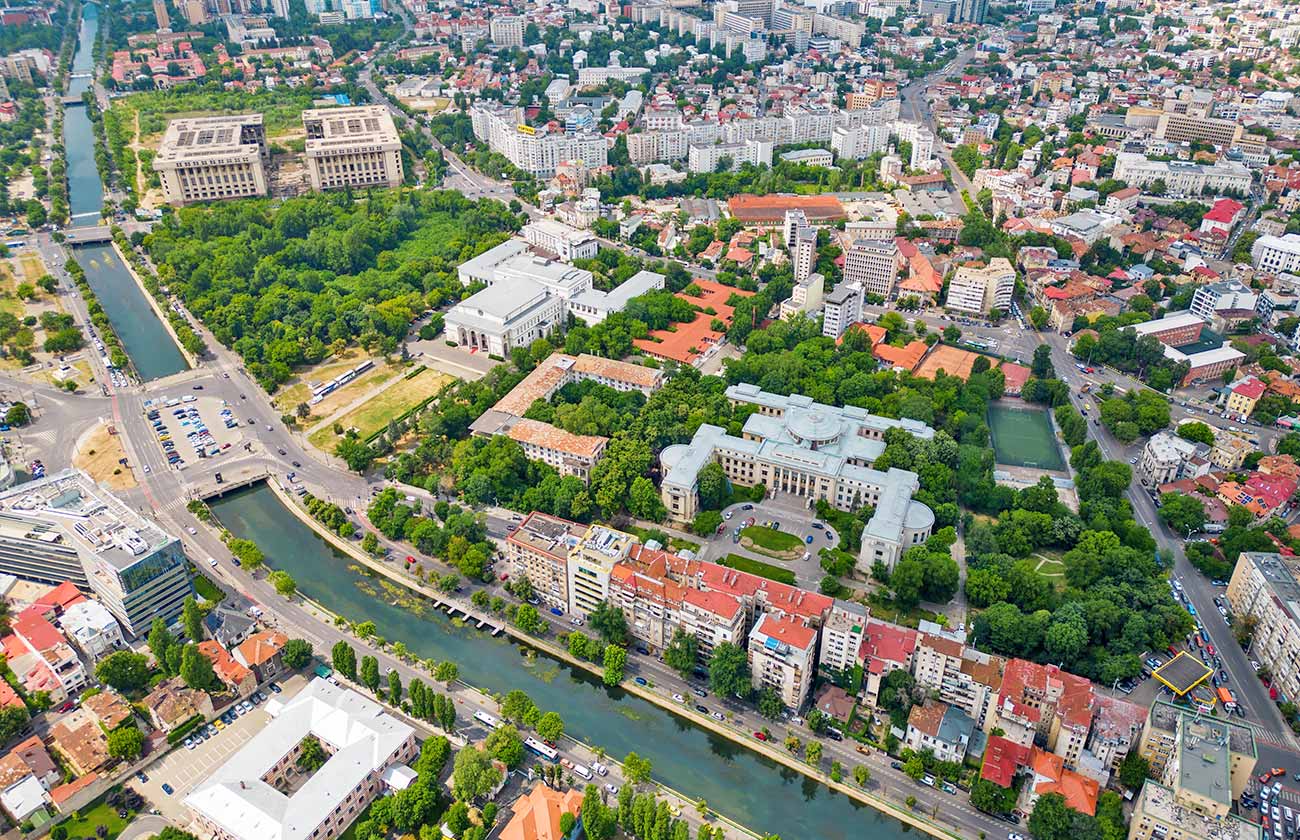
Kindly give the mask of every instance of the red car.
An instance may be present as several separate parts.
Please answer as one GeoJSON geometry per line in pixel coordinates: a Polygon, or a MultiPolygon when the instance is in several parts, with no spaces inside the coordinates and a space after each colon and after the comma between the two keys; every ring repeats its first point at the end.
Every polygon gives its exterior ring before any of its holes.
{"type": "Polygon", "coordinates": [[[501,581],[506,581],[509,577],[508,573],[503,573],[499,576],[501,581]]]}
{"type": "Polygon", "coordinates": [[[767,734],[761,731],[756,731],[753,733],[755,738],[761,741],[769,740],[767,734]]]}
{"type": "Polygon", "coordinates": [[[1213,644],[1207,644],[1205,649],[1208,654],[1212,656],[1217,655],[1213,644]]]}
{"type": "Polygon", "coordinates": [[[409,564],[413,564],[415,562],[415,558],[412,556],[408,555],[405,559],[406,562],[409,566],[409,564]]]}

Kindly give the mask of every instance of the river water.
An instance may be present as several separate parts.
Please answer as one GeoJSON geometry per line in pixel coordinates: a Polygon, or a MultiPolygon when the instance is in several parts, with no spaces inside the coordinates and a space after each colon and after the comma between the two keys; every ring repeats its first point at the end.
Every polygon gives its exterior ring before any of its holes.
{"type": "Polygon", "coordinates": [[[522,688],[542,709],[559,711],[571,735],[606,749],[615,758],[633,751],[651,760],[656,778],[694,798],[703,797],[714,810],[760,833],[776,833],[786,840],[810,840],[854,837],[875,840],[897,840],[910,830],[899,822],[620,689],[607,689],[598,678],[541,655],[529,661],[521,644],[452,622],[445,614],[430,608],[423,616],[392,604],[394,597],[286,509],[269,488],[259,484],[209,502],[218,520],[236,536],[253,540],[263,549],[271,567],[289,572],[304,595],[352,621],[372,620],[383,638],[401,642],[422,659],[455,660],[465,681],[496,694],[522,688]]]}
{"type": "MultiPolygon", "coordinates": [[[[92,244],[73,247],[74,256],[85,270],[87,278],[142,381],[160,378],[188,369],[187,362],[142,290],[109,244],[92,244]]],[[[65,106],[64,135],[72,228],[99,225],[104,195],[94,155],[94,137],[90,120],[83,104],[65,106]]],[[[93,72],[93,46],[98,30],[99,5],[85,3],[72,70],[74,75],[93,72]]],[[[80,96],[91,84],[91,78],[73,78],[69,88],[69,95],[80,96]]]]}

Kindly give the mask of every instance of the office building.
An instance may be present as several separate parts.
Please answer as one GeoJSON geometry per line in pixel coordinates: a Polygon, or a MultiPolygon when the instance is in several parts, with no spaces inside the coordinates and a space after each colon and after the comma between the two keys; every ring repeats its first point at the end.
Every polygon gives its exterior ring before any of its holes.
{"type": "Polygon", "coordinates": [[[600,245],[594,234],[589,231],[578,229],[552,219],[543,218],[531,222],[523,227],[521,232],[525,240],[537,249],[554,255],[565,262],[572,262],[578,259],[591,259],[596,257],[600,245]]]}
{"type": "Polygon", "coordinates": [[[184,599],[193,593],[187,563],[180,541],[141,516],[101,488],[82,471],[69,469],[0,492],[0,571],[22,578],[56,585],[68,579],[82,589],[88,588],[132,637],[147,633],[155,617],[170,625],[178,619],[184,599]],[[80,568],[74,570],[73,558],[78,559],[80,568]]]}
{"type": "Polygon", "coordinates": [[[272,719],[219,767],[210,772],[184,801],[204,833],[220,840],[331,840],[341,835],[378,796],[409,783],[412,771],[406,766],[416,758],[419,750],[414,730],[362,695],[318,677],[282,705],[274,699],[267,707],[272,719]],[[307,775],[296,764],[309,737],[317,739],[328,758],[320,768],[307,775]]]}
{"type": "MultiPolygon", "coordinates": [[[[956,22],[983,24],[987,13],[988,0],[960,0],[956,14],[956,22]]],[[[1030,3],[1036,0],[1029,0],[1030,3]]]]}
{"type": "Polygon", "coordinates": [[[1016,277],[1015,270],[1007,259],[999,257],[991,260],[987,266],[962,266],[957,269],[949,284],[945,307],[956,311],[985,316],[994,309],[1004,313],[1009,311],[1014,293],[1016,277]]]}
{"type": "Polygon", "coordinates": [[[568,594],[568,613],[584,618],[599,605],[610,599],[610,577],[615,565],[624,560],[637,540],[634,536],[605,526],[591,525],[568,554],[566,587],[568,594]]]}
{"type": "Polygon", "coordinates": [[[489,22],[489,33],[491,42],[496,46],[510,48],[522,48],[524,44],[525,22],[522,17],[510,15],[498,15],[492,17],[489,22]]]}
{"type": "Polygon", "coordinates": [[[1273,674],[1273,683],[1279,692],[1288,697],[1300,695],[1300,587],[1293,558],[1271,553],[1247,552],[1241,554],[1235,566],[1226,594],[1231,611],[1239,621],[1253,620],[1256,626],[1251,655],[1273,674]]]}
{"type": "Polygon", "coordinates": [[[1257,760],[1254,736],[1248,728],[1224,719],[1194,714],[1158,700],[1152,705],[1142,752],[1151,764],[1152,778],[1148,778],[1136,800],[1129,827],[1128,840],[1262,840],[1261,827],[1232,813],[1232,803],[1243,791],[1257,760]]]}
{"type": "Polygon", "coordinates": [[[171,204],[267,195],[266,167],[270,160],[261,113],[176,119],[169,122],[152,165],[159,174],[165,198],[171,204]]]}
{"type": "Polygon", "coordinates": [[[1300,273],[1300,234],[1288,233],[1282,236],[1267,235],[1261,236],[1254,242],[1251,251],[1251,262],[1253,266],[1263,272],[1274,274],[1289,273],[1300,273]]]}
{"type": "Polygon", "coordinates": [[[585,533],[586,526],[543,513],[533,512],[507,537],[505,555],[511,574],[516,580],[523,577],[528,579],[538,597],[550,607],[568,608],[567,572],[568,555],[585,533]]]}
{"type": "Polygon", "coordinates": [[[396,187],[403,183],[401,144],[393,119],[385,107],[377,105],[360,106],[303,111],[302,118],[306,134],[305,151],[308,174],[312,188],[316,191],[349,187],[396,187]]]}
{"type": "Polygon", "coordinates": [[[898,81],[873,78],[864,81],[860,90],[849,92],[846,96],[845,109],[850,110],[859,110],[881,100],[896,98],[898,94],[898,81]]]}
{"type": "Polygon", "coordinates": [[[850,326],[861,321],[864,296],[862,287],[856,284],[841,283],[825,296],[823,311],[823,335],[832,338],[839,339],[850,326]]]}
{"type": "Polygon", "coordinates": [[[860,287],[865,294],[872,295],[886,301],[892,298],[896,286],[898,272],[902,259],[897,244],[891,240],[886,242],[867,240],[860,240],[853,243],[846,251],[843,272],[844,284],[860,287]]]}
{"type": "Polygon", "coordinates": [[[817,630],[791,619],[764,614],[756,622],[748,637],[747,653],[754,691],[774,690],[785,706],[798,710],[806,700],[815,668],[817,630]]]}
{"type": "Polygon", "coordinates": [[[935,520],[929,508],[911,497],[920,486],[915,473],[894,468],[885,473],[869,467],[884,449],[884,431],[897,427],[925,440],[933,437],[933,429],[919,422],[878,417],[854,407],[837,408],[816,403],[807,397],[770,394],[749,383],[728,387],[726,394],[734,405],[752,405],[758,409],[745,420],[742,438],[730,435],[720,427],[702,424],[689,444],[670,445],[659,455],[663,471],[661,494],[672,519],[690,522],[698,512],[697,479],[699,471],[709,462],[719,462],[730,481],[744,485],[764,484],[770,492],[827,502],[840,510],[854,510],[869,504],[876,512],[863,531],[861,563],[867,571],[878,562],[891,569],[905,549],[928,540],[935,520]]]}
{"type": "Polygon", "coordinates": [[[1195,196],[1207,191],[1218,192],[1230,190],[1244,193],[1249,191],[1253,182],[1249,169],[1241,163],[1226,161],[1213,164],[1200,164],[1183,161],[1152,161],[1139,153],[1119,152],[1116,157],[1114,178],[1126,182],[1129,186],[1146,189],[1158,180],[1164,182],[1168,194],[1175,196],[1195,196]]]}
{"type": "Polygon", "coordinates": [[[1155,131],[1156,139],[1177,143],[1207,142],[1227,149],[1242,138],[1243,127],[1234,120],[1217,119],[1198,114],[1178,113],[1166,111],[1159,116],[1155,131]]]}

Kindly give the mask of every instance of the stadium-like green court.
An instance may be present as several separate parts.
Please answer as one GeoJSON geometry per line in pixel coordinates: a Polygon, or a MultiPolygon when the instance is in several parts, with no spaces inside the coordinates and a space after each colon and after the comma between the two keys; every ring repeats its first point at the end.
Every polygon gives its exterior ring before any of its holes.
{"type": "Polygon", "coordinates": [[[1046,409],[1014,407],[1002,404],[994,404],[989,407],[988,422],[995,450],[996,463],[1005,465],[1036,468],[1046,470],[1065,470],[1065,464],[1046,409]]]}

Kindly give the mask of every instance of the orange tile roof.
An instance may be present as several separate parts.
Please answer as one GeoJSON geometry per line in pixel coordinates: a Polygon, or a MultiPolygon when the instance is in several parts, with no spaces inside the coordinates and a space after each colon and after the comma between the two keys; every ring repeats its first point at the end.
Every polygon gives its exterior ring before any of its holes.
{"type": "Polygon", "coordinates": [[[930,348],[923,341],[915,340],[902,348],[887,344],[878,344],[873,349],[873,355],[878,359],[895,368],[900,368],[909,372],[915,369],[930,348]]]}
{"type": "Polygon", "coordinates": [[[252,635],[237,648],[248,667],[254,667],[265,663],[273,658],[284,646],[288,640],[288,636],[281,632],[268,630],[259,632],[252,635]]]}
{"type": "Polygon", "coordinates": [[[776,639],[786,643],[799,650],[810,650],[815,643],[817,634],[814,629],[787,618],[781,618],[769,613],[762,616],[755,630],[772,639],[776,639]]]}
{"type": "Polygon", "coordinates": [[[909,713],[908,726],[914,728],[931,737],[937,736],[944,716],[948,708],[947,704],[939,701],[932,701],[921,705],[914,705],[909,713]]]}
{"type": "Polygon", "coordinates": [[[838,199],[830,195],[803,196],[783,194],[757,195],[743,194],[732,197],[728,202],[728,207],[733,217],[748,223],[776,223],[782,221],[787,209],[802,209],[810,221],[827,221],[847,217],[843,207],[838,199]]]}
{"type": "Polygon", "coordinates": [[[1039,781],[1035,786],[1034,793],[1040,796],[1050,793],[1057,793],[1064,798],[1066,806],[1072,809],[1091,816],[1096,814],[1097,803],[1100,787],[1097,781],[1065,768],[1062,758],[1035,748],[1031,756],[1031,765],[1036,775],[1045,777],[1048,781],[1039,781]]]}
{"type": "Polygon", "coordinates": [[[598,436],[574,434],[545,422],[528,419],[519,419],[507,430],[507,435],[512,439],[522,444],[530,444],[588,460],[594,460],[604,448],[609,438],[598,436]]]}
{"type": "Polygon", "coordinates": [[[690,365],[712,345],[722,340],[726,333],[713,330],[712,323],[715,319],[720,320],[726,327],[730,327],[735,309],[726,303],[733,294],[746,297],[756,294],[697,277],[691,284],[700,290],[699,295],[689,295],[684,292],[676,293],[678,297],[691,303],[700,309],[713,308],[715,315],[700,311],[691,322],[674,324],[673,329],[656,330],[651,333],[649,338],[634,340],[634,345],[648,355],[670,359],[690,365]]]}
{"type": "Polygon", "coordinates": [[[512,818],[500,833],[500,840],[562,840],[563,836],[560,831],[561,815],[566,812],[578,816],[581,810],[583,795],[579,789],[573,788],[563,793],[538,782],[529,793],[521,796],[514,802],[512,818]]]}
{"type": "Polygon", "coordinates": [[[918,294],[938,294],[942,288],[942,279],[937,273],[927,257],[923,254],[917,253],[908,258],[909,276],[899,284],[900,291],[918,294]]]}
{"type": "Polygon", "coordinates": [[[198,651],[212,662],[214,673],[225,685],[239,687],[253,674],[250,670],[235,660],[220,644],[213,640],[205,640],[197,645],[198,651]]]}

